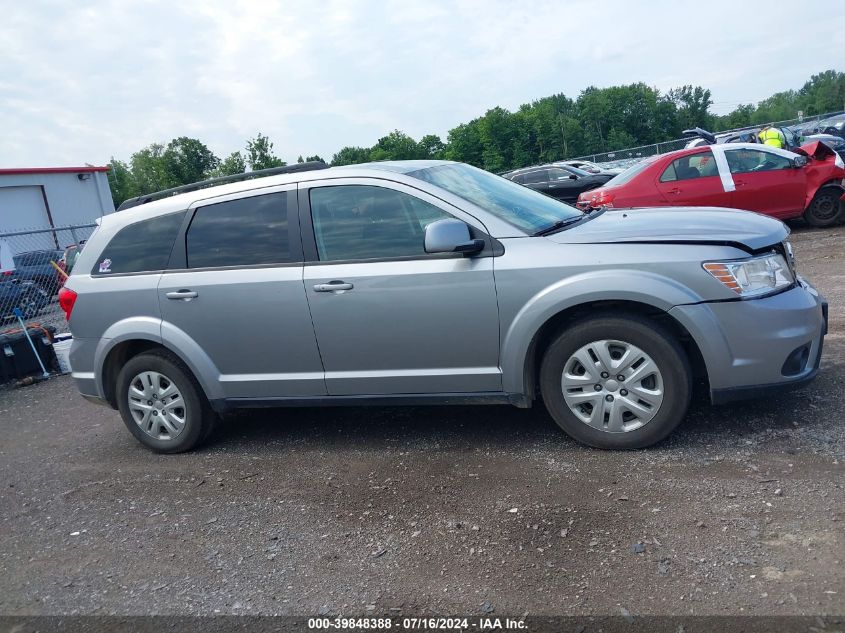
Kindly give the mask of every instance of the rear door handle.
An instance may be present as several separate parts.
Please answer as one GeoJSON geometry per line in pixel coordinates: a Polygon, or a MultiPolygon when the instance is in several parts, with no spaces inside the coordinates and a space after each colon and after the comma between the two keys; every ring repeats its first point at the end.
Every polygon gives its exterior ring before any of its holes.
{"type": "Polygon", "coordinates": [[[317,292],[326,292],[345,291],[353,289],[353,284],[341,281],[332,281],[328,283],[318,284],[314,285],[314,290],[317,292]]]}
{"type": "Polygon", "coordinates": [[[741,181],[735,180],[734,183],[736,187],[741,187],[746,185],[747,184],[743,181],[741,181]]]}
{"type": "Polygon", "coordinates": [[[169,292],[165,295],[168,299],[175,300],[188,300],[193,299],[198,297],[198,292],[185,289],[169,292]]]}
{"type": "Polygon", "coordinates": [[[668,190],[667,194],[677,194],[681,193],[681,189],[679,188],[675,188],[668,190]]]}

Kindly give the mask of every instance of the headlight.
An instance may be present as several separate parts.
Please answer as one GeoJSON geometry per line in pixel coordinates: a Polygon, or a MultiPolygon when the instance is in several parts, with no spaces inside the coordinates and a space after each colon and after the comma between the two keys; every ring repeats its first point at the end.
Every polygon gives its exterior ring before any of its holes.
{"type": "Polygon", "coordinates": [[[767,294],[790,285],[794,282],[794,277],[782,255],[772,253],[766,255],[737,261],[715,262],[707,262],[703,264],[704,269],[725,286],[741,297],[750,297],[767,294]]]}

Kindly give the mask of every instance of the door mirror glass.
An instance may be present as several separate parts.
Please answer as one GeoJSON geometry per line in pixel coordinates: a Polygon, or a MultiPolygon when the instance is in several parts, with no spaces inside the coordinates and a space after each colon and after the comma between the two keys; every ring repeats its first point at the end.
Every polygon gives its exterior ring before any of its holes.
{"type": "Polygon", "coordinates": [[[800,168],[805,166],[808,164],[808,160],[806,156],[798,155],[793,160],[793,167],[800,168]]]}
{"type": "Polygon", "coordinates": [[[471,254],[479,252],[484,249],[484,240],[472,238],[467,224],[457,219],[444,219],[430,223],[425,228],[424,244],[426,253],[458,253],[471,254]]]}

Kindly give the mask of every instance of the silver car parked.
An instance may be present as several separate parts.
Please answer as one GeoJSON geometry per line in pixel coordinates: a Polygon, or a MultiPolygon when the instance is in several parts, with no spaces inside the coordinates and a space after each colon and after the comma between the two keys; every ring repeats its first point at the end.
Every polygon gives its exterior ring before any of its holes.
{"type": "Polygon", "coordinates": [[[600,448],[630,449],[648,446],[665,438],[684,418],[694,382],[705,381],[714,404],[806,382],[818,371],[826,325],[826,302],[796,273],[785,224],[763,216],[735,210],[690,208],[581,211],[500,177],[461,163],[409,160],[273,175],[134,203],[134,207],[105,217],[80,256],[60,298],[74,336],[70,358],[76,383],[84,397],[118,409],[128,429],[143,445],[160,452],[188,451],[208,436],[220,414],[238,407],[375,404],[509,404],[527,408],[541,398],[559,427],[581,442],[600,448]]]}

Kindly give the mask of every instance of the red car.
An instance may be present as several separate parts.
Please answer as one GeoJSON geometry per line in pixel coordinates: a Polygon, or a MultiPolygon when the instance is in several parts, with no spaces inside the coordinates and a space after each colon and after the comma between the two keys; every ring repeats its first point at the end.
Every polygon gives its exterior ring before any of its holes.
{"type": "Polygon", "coordinates": [[[783,220],[802,217],[812,226],[829,226],[845,218],[845,166],[841,157],[824,144],[815,141],[792,152],[764,145],[739,143],[712,145],[681,150],[647,159],[631,167],[601,187],[581,194],[578,199],[578,207],[599,207],[710,206],[734,208],[754,211],[783,220]]]}

